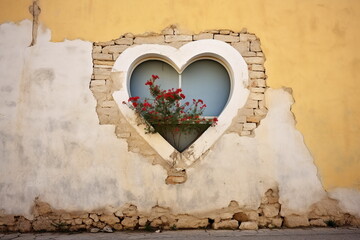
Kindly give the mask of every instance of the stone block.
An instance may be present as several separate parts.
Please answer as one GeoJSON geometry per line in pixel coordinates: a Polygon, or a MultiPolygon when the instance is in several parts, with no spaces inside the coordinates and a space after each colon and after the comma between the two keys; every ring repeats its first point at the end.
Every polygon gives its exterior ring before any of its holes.
{"type": "Polygon", "coordinates": [[[0,216],[0,225],[9,225],[7,226],[11,225],[9,226],[15,225],[15,220],[14,216],[10,215],[6,215],[4,216],[0,216]]]}
{"type": "Polygon", "coordinates": [[[259,88],[253,87],[255,88],[250,88],[250,91],[256,93],[264,93],[265,92],[265,88],[259,88]]]}
{"type": "Polygon", "coordinates": [[[32,226],[30,221],[27,219],[23,217],[19,217],[19,218],[16,224],[17,228],[17,232],[18,231],[22,233],[29,232],[32,230],[32,226]]]}
{"type": "Polygon", "coordinates": [[[249,52],[249,42],[237,42],[230,44],[238,51],[239,51],[242,56],[244,55],[242,54],[249,52]]]}
{"type": "Polygon", "coordinates": [[[109,79],[110,76],[106,74],[94,74],[92,78],[94,80],[105,80],[109,79]]]}
{"type": "Polygon", "coordinates": [[[36,200],[35,205],[33,211],[33,212],[35,216],[39,216],[48,214],[52,212],[51,206],[48,203],[42,202],[38,200],[36,200]]]}
{"type": "Polygon", "coordinates": [[[112,54],[98,53],[93,53],[92,56],[94,60],[112,60],[112,54]]]}
{"type": "Polygon", "coordinates": [[[108,61],[95,60],[93,61],[94,65],[104,65],[113,66],[115,61],[112,60],[108,61]]]}
{"type": "Polygon", "coordinates": [[[95,64],[94,67],[95,68],[107,69],[111,71],[112,67],[113,66],[107,65],[99,65],[95,64]]]}
{"type": "Polygon", "coordinates": [[[323,219],[314,219],[309,221],[310,225],[310,226],[321,227],[325,227],[327,226],[323,219]]]}
{"type": "Polygon", "coordinates": [[[124,216],[132,217],[137,216],[138,216],[138,211],[136,206],[135,205],[131,205],[131,203],[129,206],[124,209],[123,210],[122,212],[124,216]]]}
{"type": "Polygon", "coordinates": [[[193,229],[200,228],[204,228],[208,226],[208,219],[206,218],[203,219],[192,216],[186,215],[179,215],[176,224],[175,224],[177,228],[181,229],[185,228],[193,229]]]}
{"type": "Polygon", "coordinates": [[[103,75],[110,76],[111,70],[112,69],[100,68],[94,68],[93,70],[93,74],[96,75],[103,75]]]}
{"type": "Polygon", "coordinates": [[[56,229],[52,221],[48,219],[43,217],[40,217],[33,221],[32,226],[35,232],[36,231],[55,231],[56,229]]]}
{"type": "Polygon", "coordinates": [[[93,220],[88,218],[89,219],[83,219],[83,223],[89,226],[90,225],[93,223],[93,220]]]}
{"type": "Polygon", "coordinates": [[[258,101],[256,100],[252,100],[250,99],[246,102],[245,107],[248,108],[258,108],[258,101]]]}
{"type": "Polygon", "coordinates": [[[223,35],[228,35],[232,32],[230,30],[224,29],[222,31],[221,29],[219,33],[223,35]]]}
{"type": "Polygon", "coordinates": [[[162,219],[157,219],[159,218],[155,219],[152,221],[151,220],[150,226],[153,227],[157,228],[158,227],[164,224],[163,223],[161,220],[162,219]]]}
{"type": "Polygon", "coordinates": [[[119,223],[117,223],[113,225],[113,229],[116,229],[114,230],[119,231],[123,229],[123,226],[119,223]]]}
{"type": "Polygon", "coordinates": [[[138,221],[137,217],[125,217],[122,221],[121,223],[124,228],[125,229],[129,230],[133,230],[135,228],[138,223],[138,221]]]}
{"type": "Polygon", "coordinates": [[[238,212],[234,214],[233,217],[234,219],[240,222],[247,222],[249,219],[247,215],[248,214],[246,214],[242,212],[238,212]]]}
{"type": "Polygon", "coordinates": [[[101,53],[102,49],[102,47],[100,46],[93,46],[92,53],[101,53]]]}
{"type": "Polygon", "coordinates": [[[214,37],[215,40],[218,40],[230,43],[236,42],[240,42],[238,41],[240,40],[238,36],[224,35],[215,34],[214,37]]]}
{"type": "Polygon", "coordinates": [[[240,33],[240,41],[244,42],[245,41],[253,41],[257,39],[255,35],[253,34],[244,33],[240,33]]]}
{"type": "Polygon", "coordinates": [[[213,229],[237,229],[239,226],[239,224],[237,220],[224,220],[222,221],[217,223],[213,223],[213,229]]]}
{"type": "Polygon", "coordinates": [[[259,108],[265,108],[266,107],[265,104],[265,100],[261,101],[259,101],[259,108]]]}
{"type": "Polygon", "coordinates": [[[121,53],[128,48],[128,45],[115,45],[113,46],[107,46],[102,49],[102,53],[107,54],[117,53],[121,53]]]}
{"type": "Polygon", "coordinates": [[[282,226],[283,220],[282,218],[275,218],[271,219],[271,224],[275,225],[273,226],[279,228],[282,226]]]}
{"type": "Polygon", "coordinates": [[[255,100],[260,100],[258,101],[263,100],[264,100],[265,96],[264,94],[260,93],[250,93],[249,98],[250,99],[255,100]]]}
{"type": "Polygon", "coordinates": [[[268,204],[263,207],[263,212],[265,217],[269,217],[270,218],[278,216],[280,208],[280,205],[278,204],[268,204]]]}
{"type": "Polygon", "coordinates": [[[117,216],[111,215],[103,215],[100,217],[100,221],[101,221],[107,224],[112,225],[116,223],[120,222],[119,218],[115,217],[117,216]]]}
{"type": "Polygon", "coordinates": [[[310,224],[307,217],[306,216],[290,215],[289,216],[285,216],[284,220],[284,224],[285,226],[290,228],[297,227],[308,227],[310,224]]]}
{"type": "Polygon", "coordinates": [[[260,121],[264,118],[261,116],[248,116],[250,117],[246,117],[246,121],[252,123],[260,123],[260,121]]]}
{"type": "Polygon", "coordinates": [[[192,35],[166,35],[165,37],[165,41],[166,43],[177,42],[187,42],[192,41],[192,35]]]}
{"type": "Polygon", "coordinates": [[[162,35],[158,36],[140,36],[135,38],[134,41],[135,44],[160,44],[164,43],[164,36],[162,35]]]}
{"type": "Polygon", "coordinates": [[[133,42],[133,38],[122,38],[115,40],[115,44],[122,45],[132,45],[134,41],[133,42]]]}
{"type": "Polygon", "coordinates": [[[186,182],[187,179],[186,176],[168,176],[165,181],[166,181],[166,184],[181,184],[185,182],[186,182]]]}
{"type": "Polygon", "coordinates": [[[242,230],[258,230],[258,226],[256,222],[252,222],[248,221],[250,222],[242,222],[240,225],[239,229],[242,230]]]}
{"type": "Polygon", "coordinates": [[[115,44],[114,41],[107,41],[105,42],[98,42],[94,44],[100,46],[105,46],[114,45],[115,44]]]}
{"type": "Polygon", "coordinates": [[[92,80],[90,83],[90,87],[103,86],[105,86],[106,82],[105,80],[92,80]]]}
{"type": "Polygon", "coordinates": [[[256,79],[265,78],[265,73],[260,71],[249,71],[249,77],[253,79],[256,79]]]}
{"type": "Polygon", "coordinates": [[[248,64],[263,64],[265,61],[264,57],[260,57],[256,56],[257,57],[244,57],[245,62],[248,64]]]}
{"type": "Polygon", "coordinates": [[[225,212],[220,214],[220,218],[223,220],[232,219],[233,215],[233,213],[225,212]]]}
{"type": "Polygon", "coordinates": [[[258,109],[255,109],[254,111],[255,115],[262,116],[266,115],[268,111],[266,108],[262,108],[258,109]]]}
{"type": "Polygon", "coordinates": [[[138,221],[139,226],[145,226],[146,225],[148,220],[146,220],[148,219],[144,217],[140,217],[139,222],[138,221]]]}
{"type": "Polygon", "coordinates": [[[264,53],[262,52],[256,52],[256,56],[260,56],[263,57],[264,55],[264,53]]]}
{"type": "Polygon", "coordinates": [[[161,33],[165,35],[170,35],[174,34],[174,30],[172,26],[168,27],[163,30],[162,31],[161,33]]]}
{"type": "Polygon", "coordinates": [[[256,123],[244,123],[243,126],[243,131],[248,131],[252,130],[256,128],[256,123]]]}
{"type": "Polygon", "coordinates": [[[201,34],[193,35],[193,40],[197,41],[195,40],[209,39],[213,39],[213,34],[211,33],[199,33],[201,34]]]}
{"type": "Polygon", "coordinates": [[[251,66],[251,70],[254,71],[265,71],[265,69],[263,65],[259,64],[252,64],[251,66]]]}
{"type": "Polygon", "coordinates": [[[258,52],[262,51],[260,45],[260,41],[258,40],[254,40],[256,41],[251,41],[250,46],[250,51],[257,52],[258,52]]]}

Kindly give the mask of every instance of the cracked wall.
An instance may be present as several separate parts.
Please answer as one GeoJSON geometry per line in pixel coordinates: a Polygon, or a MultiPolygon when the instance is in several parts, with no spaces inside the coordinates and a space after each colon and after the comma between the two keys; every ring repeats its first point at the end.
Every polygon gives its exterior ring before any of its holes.
{"type": "MultiPolygon", "coordinates": [[[[49,42],[50,31],[39,30],[37,44],[28,48],[31,37],[31,22],[23,21],[18,25],[11,23],[1,25],[1,86],[0,131],[1,137],[0,202],[3,215],[35,217],[31,211],[35,197],[50,204],[53,208],[68,211],[90,211],[111,206],[116,208],[130,203],[136,205],[139,211],[149,211],[155,205],[170,208],[174,214],[200,214],[223,208],[235,200],[241,209],[256,211],[262,203],[262,198],[269,189],[279,189],[279,202],[281,206],[281,216],[306,215],[311,211],[311,207],[327,197],[318,177],[316,167],[299,131],[295,127],[295,122],[290,109],[293,103],[293,99],[289,92],[283,89],[266,89],[266,105],[268,112],[258,128],[254,130],[254,137],[242,136],[231,132],[224,134],[208,153],[205,159],[198,162],[188,169],[188,181],[181,185],[167,185],[164,180],[166,176],[166,170],[138,153],[129,151],[127,140],[115,137],[115,125],[99,125],[96,109],[96,102],[89,88],[89,83],[93,70],[91,43],[79,40],[56,43],[49,42]]],[[[339,205],[343,212],[358,216],[359,212],[357,202],[348,199],[358,199],[358,191],[348,192],[344,191],[340,194],[333,193],[331,197],[340,201],[339,205]]]]}

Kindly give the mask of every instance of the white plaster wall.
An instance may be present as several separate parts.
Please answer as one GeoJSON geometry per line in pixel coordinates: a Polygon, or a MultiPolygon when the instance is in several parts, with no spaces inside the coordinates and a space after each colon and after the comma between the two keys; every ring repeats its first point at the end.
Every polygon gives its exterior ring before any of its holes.
{"type": "Polygon", "coordinates": [[[55,43],[49,42],[50,32],[39,32],[39,40],[37,45],[29,48],[31,29],[31,22],[25,21],[18,25],[8,23],[0,26],[0,192],[0,209],[10,214],[29,215],[34,199],[38,196],[56,208],[71,210],[89,210],[105,207],[118,207],[130,201],[144,211],[157,204],[170,207],[176,212],[186,212],[191,213],[213,210],[227,206],[231,200],[237,200],[241,206],[251,209],[256,209],[260,203],[260,198],[269,187],[279,186],[283,212],[303,212],[313,203],[321,199],[325,193],[317,176],[317,172],[310,154],[303,142],[301,134],[296,130],[290,107],[293,101],[289,93],[283,90],[268,90],[267,97],[269,113],[255,133],[256,137],[240,137],[236,134],[224,134],[204,159],[188,171],[188,181],[181,185],[165,185],[166,171],[160,166],[151,164],[140,155],[127,152],[127,141],[116,138],[113,126],[99,126],[95,109],[96,103],[89,88],[90,77],[92,72],[91,43],[78,40],[55,43]]]}

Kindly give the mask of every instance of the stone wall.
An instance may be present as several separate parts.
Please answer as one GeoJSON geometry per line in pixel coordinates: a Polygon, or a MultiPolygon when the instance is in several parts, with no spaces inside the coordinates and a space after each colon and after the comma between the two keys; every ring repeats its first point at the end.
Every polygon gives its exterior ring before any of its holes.
{"type": "Polygon", "coordinates": [[[136,205],[130,204],[126,204],[119,208],[114,208],[98,209],[93,211],[87,212],[82,211],[72,212],[52,208],[49,204],[36,199],[32,211],[34,219],[30,220],[22,216],[6,215],[0,215],[0,232],[13,231],[25,232],[38,231],[84,231],[97,232],[101,231],[108,232],[127,230],[139,230],[154,231],[158,229],[163,230],[192,229],[202,228],[207,229],[224,229],[257,230],[260,228],[279,228],[286,227],[290,228],[299,227],[326,227],[347,226],[360,227],[360,218],[357,218],[347,213],[343,213],[339,207],[337,201],[327,198],[313,205],[309,214],[305,215],[295,215],[281,216],[278,189],[269,189],[262,198],[260,207],[256,210],[242,209],[236,201],[231,201],[228,206],[210,212],[192,215],[175,213],[169,208],[157,205],[152,207],[149,212],[139,211],[136,205]]]}
{"type": "Polygon", "coordinates": [[[112,97],[112,93],[116,87],[112,84],[110,75],[112,67],[115,61],[120,54],[129,47],[141,44],[159,44],[172,46],[178,48],[189,42],[205,39],[214,39],[226,42],[235,48],[244,58],[248,66],[250,83],[248,87],[251,93],[245,106],[240,112],[232,127],[227,131],[240,133],[238,134],[242,136],[248,136],[253,134],[253,130],[259,125],[261,119],[265,117],[267,112],[264,101],[264,93],[266,89],[266,78],[264,64],[265,58],[260,46],[260,41],[255,34],[248,33],[246,29],[240,32],[235,32],[228,30],[213,30],[193,35],[188,35],[180,33],[176,27],[172,26],[164,30],[161,34],[149,33],[142,35],[125,34],[117,39],[106,42],[100,42],[94,43],[92,56],[94,65],[92,78],[90,83],[90,87],[97,101],[97,110],[100,124],[112,124],[117,125],[118,129],[117,133],[120,138],[131,138],[132,133],[128,131],[129,127],[123,127],[119,120],[120,119],[118,108],[112,97]]]}

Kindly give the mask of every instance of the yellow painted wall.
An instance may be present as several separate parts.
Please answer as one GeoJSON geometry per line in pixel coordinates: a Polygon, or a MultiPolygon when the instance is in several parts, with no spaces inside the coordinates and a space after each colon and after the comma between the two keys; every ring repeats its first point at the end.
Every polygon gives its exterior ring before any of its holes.
{"type": "MultiPolygon", "coordinates": [[[[238,31],[245,27],[260,38],[267,58],[266,65],[269,86],[274,88],[285,86],[293,88],[296,104],[292,107],[298,123],[297,127],[304,135],[305,141],[313,155],[324,185],[328,189],[336,187],[348,187],[360,189],[360,76],[357,72],[360,68],[360,0],[199,0],[40,0],[41,12],[40,21],[53,31],[53,41],[78,38],[91,41],[106,41],[117,37],[126,32],[140,33],[147,32],[159,32],[169,24],[178,24],[182,29],[195,33],[203,30],[222,28],[238,31]]],[[[0,22],[17,21],[31,17],[27,10],[32,0],[0,0],[0,22]]]]}

